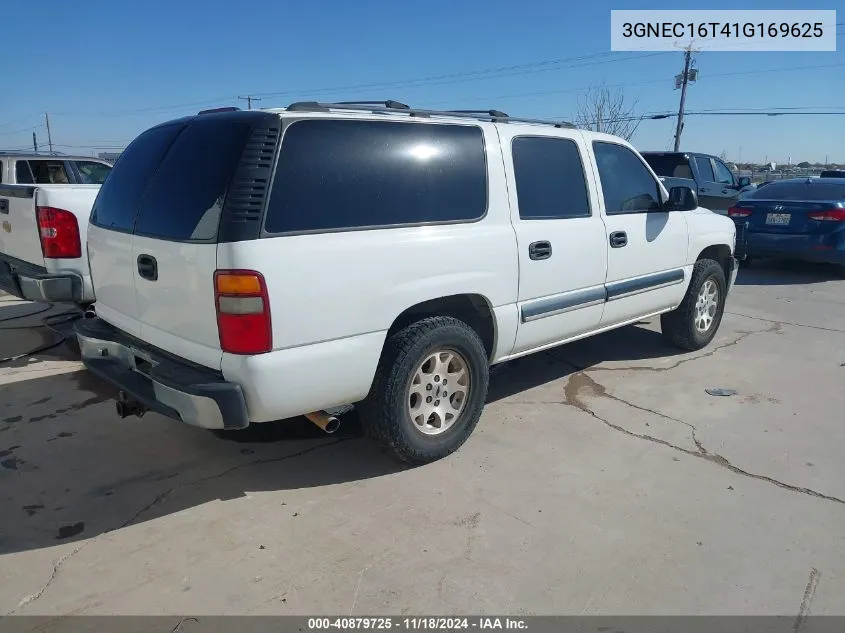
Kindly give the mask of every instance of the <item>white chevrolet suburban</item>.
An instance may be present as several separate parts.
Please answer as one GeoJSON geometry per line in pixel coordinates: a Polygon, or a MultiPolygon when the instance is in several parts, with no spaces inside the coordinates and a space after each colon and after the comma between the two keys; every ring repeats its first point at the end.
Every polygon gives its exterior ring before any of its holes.
{"type": "Polygon", "coordinates": [[[734,222],[697,206],[695,193],[684,187],[667,192],[639,154],[620,138],[575,129],[572,125],[512,118],[501,112],[423,111],[394,102],[357,104],[301,102],[279,110],[211,112],[165,123],[144,132],[127,148],[97,197],[87,239],[96,296],[96,317],[78,321],[75,328],[86,368],[119,388],[118,414],[124,416],[152,411],[207,429],[233,429],[303,414],[330,431],[333,423],[326,410],[356,404],[367,434],[404,462],[425,463],[454,452],[473,431],[486,400],[489,366],[660,314],[667,339],[688,351],[706,346],[716,333],[736,271],[734,222]]]}
{"type": "Polygon", "coordinates": [[[84,248],[88,220],[94,199],[112,167],[109,163],[89,157],[51,154],[28,154],[0,152],[0,290],[32,301],[91,303],[94,297],[87,257],[84,248]]]}

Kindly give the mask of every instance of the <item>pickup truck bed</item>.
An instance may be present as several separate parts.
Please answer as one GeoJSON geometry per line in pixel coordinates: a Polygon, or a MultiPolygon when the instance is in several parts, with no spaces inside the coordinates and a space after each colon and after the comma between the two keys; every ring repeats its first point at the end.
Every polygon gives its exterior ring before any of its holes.
{"type": "Polygon", "coordinates": [[[25,299],[37,301],[89,303],[95,300],[85,246],[88,216],[100,185],[63,184],[49,185],[5,185],[0,185],[0,289],[25,299]]]}

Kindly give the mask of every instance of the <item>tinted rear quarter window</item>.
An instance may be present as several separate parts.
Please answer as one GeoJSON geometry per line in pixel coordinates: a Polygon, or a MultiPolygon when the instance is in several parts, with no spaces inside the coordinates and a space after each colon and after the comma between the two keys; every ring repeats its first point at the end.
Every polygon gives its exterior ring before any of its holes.
{"type": "MultiPolygon", "coordinates": [[[[181,241],[203,241],[216,239],[225,195],[251,129],[250,123],[220,119],[210,116],[194,120],[176,137],[151,179],[137,214],[134,233],[150,237],[181,241]]],[[[124,161],[122,156],[119,165],[124,161]]]]}
{"type": "Polygon", "coordinates": [[[290,124],[284,134],[265,224],[267,233],[303,232],[477,220],[485,214],[487,206],[487,173],[483,136],[480,127],[444,124],[341,120],[301,120],[290,124]]]}
{"type": "Polygon", "coordinates": [[[92,211],[91,222],[96,225],[108,229],[131,232],[134,225],[135,215],[149,180],[173,141],[184,126],[177,124],[151,128],[139,136],[127,147],[114,167],[109,177],[100,189],[92,211]]]}
{"type": "Polygon", "coordinates": [[[569,139],[545,137],[516,137],[512,143],[512,152],[520,219],[552,219],[586,217],[590,215],[590,210],[582,162],[577,144],[569,139]]]}
{"type": "Polygon", "coordinates": [[[827,183],[799,180],[801,181],[777,182],[771,183],[750,193],[746,199],[796,201],[845,201],[845,183],[827,183]]]}

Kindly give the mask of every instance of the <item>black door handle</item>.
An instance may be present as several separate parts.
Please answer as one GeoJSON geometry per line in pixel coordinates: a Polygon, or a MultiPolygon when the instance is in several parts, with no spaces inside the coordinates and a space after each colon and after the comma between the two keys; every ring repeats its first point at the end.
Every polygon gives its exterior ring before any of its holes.
{"type": "Polygon", "coordinates": [[[157,281],[158,276],[157,262],[155,258],[149,255],[142,254],[138,256],[137,261],[138,273],[143,278],[152,281],[157,281]]]}
{"type": "Polygon", "coordinates": [[[626,232],[622,231],[618,231],[610,234],[609,238],[610,242],[610,246],[613,248],[619,248],[623,247],[627,245],[627,236],[626,232]]]}
{"type": "Polygon", "coordinates": [[[540,260],[549,259],[552,254],[552,247],[550,241],[538,241],[530,244],[529,247],[529,258],[532,260],[540,260]]]}
{"type": "Polygon", "coordinates": [[[4,214],[8,214],[9,212],[9,203],[8,199],[0,199],[0,213],[4,214]]]}

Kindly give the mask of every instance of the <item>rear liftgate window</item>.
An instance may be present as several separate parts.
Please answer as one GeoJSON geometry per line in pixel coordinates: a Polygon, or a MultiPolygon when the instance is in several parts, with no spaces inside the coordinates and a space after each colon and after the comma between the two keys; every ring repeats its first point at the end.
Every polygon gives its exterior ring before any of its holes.
{"type": "Polygon", "coordinates": [[[487,206],[487,172],[482,131],[478,126],[370,121],[310,120],[292,123],[285,133],[269,203],[265,229],[269,233],[306,232],[477,220],[485,214],[487,206]]]}
{"type": "Polygon", "coordinates": [[[156,238],[179,241],[214,241],[217,237],[220,217],[227,188],[237,165],[251,128],[249,124],[242,122],[206,120],[198,119],[189,124],[176,138],[153,177],[139,209],[135,226],[135,234],[156,238]]]}
{"type": "Polygon", "coordinates": [[[92,223],[102,227],[160,239],[179,241],[214,241],[217,236],[221,211],[226,191],[250,131],[249,123],[208,119],[157,127],[142,134],[124,152],[101,188],[92,213],[92,223]]]}

